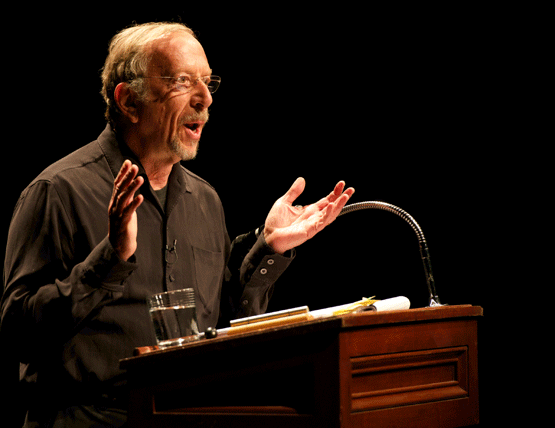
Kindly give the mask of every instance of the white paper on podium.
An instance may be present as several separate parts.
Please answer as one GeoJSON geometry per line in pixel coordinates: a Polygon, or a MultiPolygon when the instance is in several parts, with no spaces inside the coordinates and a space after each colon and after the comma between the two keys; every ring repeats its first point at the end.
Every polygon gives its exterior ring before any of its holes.
{"type": "MultiPolygon", "coordinates": [[[[397,297],[381,300],[375,302],[371,305],[364,308],[367,311],[382,311],[405,310],[410,308],[410,300],[402,295],[397,297]]],[[[345,310],[352,306],[352,303],[348,304],[332,307],[309,312],[312,318],[322,318],[334,316],[337,313],[345,310]]]]}
{"type": "Polygon", "coordinates": [[[396,297],[378,301],[374,303],[374,304],[370,306],[370,310],[383,311],[402,310],[406,310],[410,308],[410,300],[403,296],[396,297]]]}

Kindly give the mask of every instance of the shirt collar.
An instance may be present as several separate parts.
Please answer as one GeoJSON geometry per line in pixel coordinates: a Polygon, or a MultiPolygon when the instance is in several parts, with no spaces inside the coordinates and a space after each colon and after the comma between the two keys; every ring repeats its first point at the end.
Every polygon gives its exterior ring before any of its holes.
{"type": "MultiPolygon", "coordinates": [[[[140,161],[127,145],[119,138],[109,123],[106,127],[97,140],[106,158],[112,173],[115,179],[124,161],[128,158],[139,167],[139,175],[143,176],[148,184],[148,179],[145,170],[140,161]]],[[[183,189],[190,194],[193,190],[188,178],[179,162],[173,166],[172,171],[168,180],[168,206],[181,194],[183,189]]]]}

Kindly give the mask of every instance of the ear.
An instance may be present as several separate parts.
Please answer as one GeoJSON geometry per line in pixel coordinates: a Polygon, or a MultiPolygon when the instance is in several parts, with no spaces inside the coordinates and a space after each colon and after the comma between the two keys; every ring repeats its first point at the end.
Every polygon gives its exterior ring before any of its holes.
{"type": "Polygon", "coordinates": [[[133,123],[137,123],[139,119],[137,105],[136,100],[137,98],[135,92],[130,88],[129,84],[122,82],[117,85],[114,92],[114,99],[119,109],[125,117],[133,123]]]}

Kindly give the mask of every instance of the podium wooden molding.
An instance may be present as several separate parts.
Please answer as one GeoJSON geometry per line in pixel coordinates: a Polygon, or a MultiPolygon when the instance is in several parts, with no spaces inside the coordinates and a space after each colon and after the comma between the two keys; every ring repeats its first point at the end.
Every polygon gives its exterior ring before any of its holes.
{"type": "Polygon", "coordinates": [[[416,309],[401,311],[365,313],[304,322],[258,331],[200,341],[176,348],[150,352],[121,361],[121,367],[127,370],[130,390],[129,427],[281,427],[404,427],[449,428],[477,424],[479,420],[478,390],[477,327],[483,312],[481,307],[465,305],[416,309]]]}

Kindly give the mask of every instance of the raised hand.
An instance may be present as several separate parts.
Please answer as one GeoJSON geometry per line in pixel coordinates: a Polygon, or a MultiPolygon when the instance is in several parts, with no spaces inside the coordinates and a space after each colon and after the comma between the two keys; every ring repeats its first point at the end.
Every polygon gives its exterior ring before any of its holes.
{"type": "Polygon", "coordinates": [[[144,182],[144,178],[137,175],[139,168],[127,159],[123,164],[114,182],[113,192],[109,206],[109,239],[112,246],[120,259],[127,261],[135,252],[137,247],[137,216],[136,211],[145,198],[141,195],[134,196],[136,192],[144,182]]]}
{"type": "Polygon", "coordinates": [[[305,206],[293,206],[294,202],[304,190],[306,183],[303,178],[298,178],[284,196],[278,199],[274,204],[269,213],[265,223],[264,236],[267,243],[276,252],[282,254],[286,251],[306,242],[332,222],[334,221],[354,192],[354,188],[350,188],[344,191],[345,182],[340,181],[328,196],[313,204],[305,206]]]}

